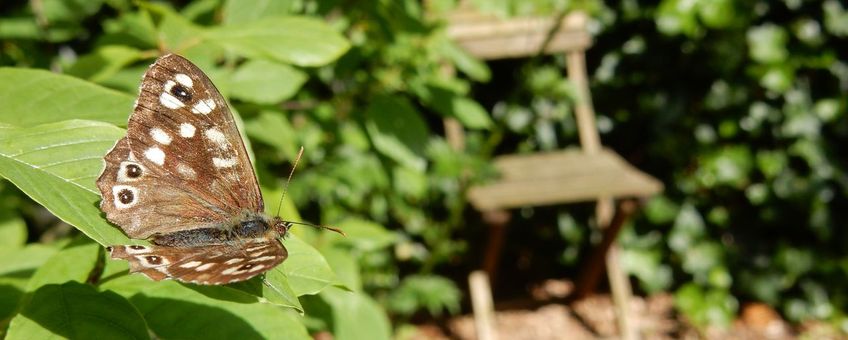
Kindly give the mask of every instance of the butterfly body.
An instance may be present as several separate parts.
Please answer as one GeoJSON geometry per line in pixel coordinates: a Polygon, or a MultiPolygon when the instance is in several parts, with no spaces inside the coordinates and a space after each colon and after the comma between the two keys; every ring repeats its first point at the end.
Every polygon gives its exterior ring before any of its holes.
{"type": "Polygon", "coordinates": [[[154,280],[172,279],[199,284],[223,284],[246,280],[273,268],[287,258],[287,252],[280,241],[291,225],[277,217],[270,217],[264,213],[264,205],[254,171],[240,134],[226,102],[207,76],[196,66],[183,57],[171,54],[157,59],[142,78],[140,93],[127,127],[127,136],[119,140],[104,158],[105,167],[97,182],[102,198],[100,206],[109,221],[117,225],[131,238],[149,240],[153,245],[116,245],[108,248],[112,258],[128,260],[131,272],[139,272],[154,280]]]}

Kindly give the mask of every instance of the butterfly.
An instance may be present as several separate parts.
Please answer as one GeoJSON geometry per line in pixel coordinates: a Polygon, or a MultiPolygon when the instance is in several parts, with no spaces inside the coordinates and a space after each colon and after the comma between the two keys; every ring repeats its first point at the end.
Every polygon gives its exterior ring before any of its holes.
{"type": "Polygon", "coordinates": [[[161,57],[152,64],[143,76],[138,97],[128,123],[126,135],[104,156],[105,168],[96,182],[102,197],[100,207],[108,220],[121,228],[130,238],[149,240],[153,245],[114,245],[107,248],[112,258],[128,260],[131,272],[139,272],[156,281],[170,279],[197,284],[214,285],[243,281],[272,269],[287,258],[287,251],[280,241],[293,224],[265,214],[263,200],[254,170],[232,114],[221,94],[207,76],[195,65],[181,56],[170,54],[161,57]]]}

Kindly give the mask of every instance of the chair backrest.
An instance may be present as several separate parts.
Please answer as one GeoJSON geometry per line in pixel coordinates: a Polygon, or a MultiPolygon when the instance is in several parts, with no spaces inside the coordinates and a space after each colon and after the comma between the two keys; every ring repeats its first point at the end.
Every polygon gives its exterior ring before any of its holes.
{"type": "Polygon", "coordinates": [[[539,54],[566,53],[568,78],[578,91],[578,96],[575,111],[581,145],[584,151],[588,153],[600,152],[601,146],[600,140],[595,121],[595,116],[588,84],[588,78],[585,63],[585,50],[591,46],[591,36],[587,30],[588,17],[585,13],[576,11],[560,17],[526,17],[503,19],[488,15],[483,15],[471,9],[459,9],[447,16],[448,26],[448,35],[461,47],[476,57],[487,60],[534,56],[539,54]]]}

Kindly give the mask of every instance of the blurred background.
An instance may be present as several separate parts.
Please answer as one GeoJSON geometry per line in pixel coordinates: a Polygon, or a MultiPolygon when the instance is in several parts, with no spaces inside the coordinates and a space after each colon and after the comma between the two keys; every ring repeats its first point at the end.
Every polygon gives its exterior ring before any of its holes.
{"type": "MultiPolygon", "coordinates": [[[[279,192],[299,146],[307,150],[287,194],[305,221],[368,231],[371,242],[359,243],[344,253],[324,254],[337,271],[341,261],[388,318],[395,337],[474,337],[467,274],[483,267],[495,232],[502,236],[491,284],[499,328],[530,329],[515,338],[552,325],[572,325],[562,315],[572,315],[589,335],[617,335],[605,275],[589,298],[572,299],[569,293],[602,236],[593,202],[516,207],[497,230],[469,200],[469,188],[492,184],[500,178],[494,158],[580,148],[575,106],[582,90],[568,79],[564,53],[537,53],[486,60],[465,49],[451,34],[460,10],[503,21],[534,16],[557,22],[577,10],[587,15],[584,28],[593,43],[584,53],[599,140],[629,163],[660,181],[665,189],[644,199],[618,233],[616,248],[622,271],[627,275],[643,325],[652,336],[722,338],[728,335],[839,338],[848,333],[848,236],[843,222],[848,216],[848,201],[846,92],[848,82],[848,6],[837,0],[752,0],[571,1],[539,0],[413,1],[208,0],[159,2],[119,0],[32,0],[0,3],[0,66],[44,69],[76,77],[135,96],[141,74],[165,50],[185,55],[207,72],[241,118],[264,190],[279,192]],[[273,58],[273,52],[245,43],[218,44],[206,35],[280,16],[316,18],[332,36],[290,34],[280,49],[308,42],[342,47],[320,60],[273,58]]],[[[78,233],[25,196],[15,185],[0,181],[0,237],[10,242],[49,243],[78,233]]],[[[552,38],[558,26],[546,26],[552,38]]],[[[131,108],[115,108],[128,116],[131,108]]]]}

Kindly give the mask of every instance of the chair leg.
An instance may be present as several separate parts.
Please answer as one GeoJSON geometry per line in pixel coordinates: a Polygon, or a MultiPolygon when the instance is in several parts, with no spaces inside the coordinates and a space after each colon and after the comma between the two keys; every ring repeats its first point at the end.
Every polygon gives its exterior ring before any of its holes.
{"type": "Polygon", "coordinates": [[[495,314],[489,278],[484,271],[476,270],[471,273],[468,277],[476,332],[478,340],[496,340],[495,319],[495,314]]]}
{"type": "Polygon", "coordinates": [[[483,219],[490,227],[490,232],[484,260],[483,264],[483,268],[489,276],[490,282],[496,282],[497,273],[497,269],[504,242],[506,230],[506,226],[511,218],[511,212],[504,210],[483,211],[483,219]]]}
{"type": "Polygon", "coordinates": [[[637,205],[634,200],[626,200],[621,202],[612,217],[612,200],[600,200],[597,213],[599,225],[605,226],[602,242],[594,248],[588,260],[581,270],[577,288],[576,297],[581,298],[593,294],[601,275],[602,270],[606,268],[616,310],[617,320],[622,339],[638,339],[638,329],[630,322],[629,311],[629,303],[631,294],[631,288],[627,277],[620,267],[618,259],[618,248],[615,241],[625,221],[635,212],[637,205]]]}

